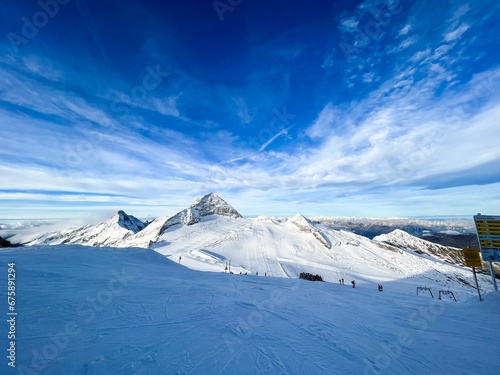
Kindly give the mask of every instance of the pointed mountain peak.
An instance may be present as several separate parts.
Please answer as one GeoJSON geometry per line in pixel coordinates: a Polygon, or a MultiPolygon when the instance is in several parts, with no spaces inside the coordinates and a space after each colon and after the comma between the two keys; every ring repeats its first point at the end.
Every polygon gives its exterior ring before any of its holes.
{"type": "Polygon", "coordinates": [[[200,198],[196,198],[192,204],[191,207],[199,204],[203,201],[203,202],[210,201],[219,200],[223,201],[222,198],[215,193],[210,193],[200,198]]]}
{"type": "Polygon", "coordinates": [[[418,238],[403,230],[399,229],[396,229],[386,234],[381,235],[378,237],[382,236],[386,236],[386,238],[390,238],[394,239],[398,238],[401,239],[405,238],[404,239],[418,238]]]}
{"type": "Polygon", "coordinates": [[[391,233],[399,235],[410,235],[409,233],[403,230],[399,229],[396,229],[389,233],[391,233]]]}
{"type": "Polygon", "coordinates": [[[136,233],[145,228],[146,224],[139,219],[131,215],[129,215],[122,210],[120,210],[109,220],[117,224],[121,227],[130,230],[135,233],[136,233]]]}
{"type": "Polygon", "coordinates": [[[235,218],[241,218],[242,216],[230,205],[216,194],[215,193],[211,193],[195,200],[190,207],[179,212],[175,215],[169,218],[163,225],[159,232],[160,235],[167,229],[172,226],[177,224],[190,225],[198,223],[204,216],[217,215],[235,218]]]}
{"type": "Polygon", "coordinates": [[[236,218],[243,217],[236,210],[219,196],[214,193],[210,193],[200,198],[196,199],[190,207],[189,209],[193,210],[196,217],[196,212],[200,217],[216,214],[216,215],[227,216],[236,218]]]}
{"type": "Polygon", "coordinates": [[[130,216],[126,214],[123,210],[119,210],[116,215],[120,218],[126,217],[130,216]]]}
{"type": "Polygon", "coordinates": [[[306,217],[299,213],[289,219],[291,224],[295,225],[301,232],[312,233],[326,248],[330,249],[331,245],[330,241],[325,237],[323,233],[316,228],[306,217]]]}
{"type": "Polygon", "coordinates": [[[308,230],[306,231],[315,230],[314,226],[311,224],[310,220],[306,218],[306,217],[299,213],[297,213],[297,214],[290,218],[290,222],[298,227],[302,230],[308,230]]]}
{"type": "Polygon", "coordinates": [[[293,216],[290,220],[295,221],[302,221],[309,222],[309,218],[308,220],[306,217],[299,213],[297,213],[297,214],[293,216]]]}

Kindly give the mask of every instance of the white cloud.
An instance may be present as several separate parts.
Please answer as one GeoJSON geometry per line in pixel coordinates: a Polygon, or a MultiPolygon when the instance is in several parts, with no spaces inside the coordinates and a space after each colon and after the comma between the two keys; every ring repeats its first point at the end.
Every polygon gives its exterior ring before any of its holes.
{"type": "Polygon", "coordinates": [[[448,42],[454,41],[458,39],[470,28],[469,24],[464,23],[452,30],[445,33],[444,35],[444,39],[447,43],[448,42]]]}
{"type": "Polygon", "coordinates": [[[429,56],[431,51],[428,47],[426,50],[419,51],[412,55],[409,60],[412,62],[417,62],[422,60],[429,56]]]}
{"type": "Polygon", "coordinates": [[[453,43],[451,44],[446,44],[442,45],[435,49],[433,54],[432,55],[432,59],[437,59],[441,57],[451,50],[454,46],[455,44],[453,43]]]}
{"type": "Polygon", "coordinates": [[[176,102],[179,96],[172,96],[164,99],[153,98],[148,101],[151,105],[153,109],[159,113],[167,116],[180,117],[180,114],[177,108],[176,102]]]}
{"type": "Polygon", "coordinates": [[[410,36],[412,37],[408,37],[402,41],[395,47],[392,48],[387,51],[388,54],[391,54],[399,52],[405,49],[414,44],[418,41],[418,37],[414,36],[410,36]]]}
{"type": "Polygon", "coordinates": [[[417,42],[418,38],[415,36],[411,36],[402,41],[399,46],[399,49],[405,49],[412,45],[413,44],[417,42]]]}
{"type": "Polygon", "coordinates": [[[261,152],[265,150],[268,146],[278,138],[281,136],[285,136],[288,135],[288,131],[290,128],[291,127],[284,129],[283,129],[276,134],[268,140],[260,147],[259,152],[261,152]]]}
{"type": "Polygon", "coordinates": [[[463,4],[465,5],[460,6],[454,13],[451,19],[451,21],[454,21],[458,19],[468,12],[470,9],[469,5],[467,4],[463,4]]]}
{"type": "Polygon", "coordinates": [[[363,81],[367,83],[369,83],[373,81],[374,79],[374,73],[372,72],[368,72],[363,75],[363,81]]]}
{"type": "Polygon", "coordinates": [[[412,28],[411,24],[406,24],[400,31],[398,35],[401,36],[408,34],[408,33],[412,28]]]}
{"type": "Polygon", "coordinates": [[[348,18],[345,18],[340,21],[340,26],[341,31],[348,32],[352,32],[356,30],[358,25],[359,21],[354,18],[356,17],[352,17],[348,18]]]}
{"type": "Polygon", "coordinates": [[[69,92],[65,92],[51,87],[45,84],[24,76],[15,75],[0,67],[0,82],[3,86],[2,99],[7,102],[22,107],[47,115],[55,115],[73,121],[90,121],[108,126],[109,125],[118,125],[118,123],[110,118],[104,111],[91,105],[86,101],[80,97],[74,96],[69,92]]]}
{"type": "Polygon", "coordinates": [[[233,100],[237,107],[237,115],[240,120],[243,124],[248,124],[253,120],[253,116],[250,115],[250,112],[245,102],[242,98],[234,98],[233,100]]]}
{"type": "Polygon", "coordinates": [[[49,61],[42,61],[39,57],[33,56],[28,57],[24,57],[22,61],[24,65],[25,70],[40,77],[42,77],[55,82],[63,81],[64,76],[63,72],[59,70],[52,67],[49,61]]]}
{"type": "MultiPolygon", "coordinates": [[[[489,73],[481,79],[476,77],[464,89],[472,94],[468,96],[446,91],[439,100],[434,97],[432,88],[449,75],[441,66],[433,64],[432,68],[438,75],[411,84],[391,81],[364,101],[354,105],[348,112],[329,104],[322,110],[314,124],[308,130],[309,134],[322,138],[322,146],[310,153],[306,160],[302,159],[293,176],[302,183],[301,188],[345,184],[346,191],[354,192],[360,187],[405,184],[410,186],[424,181],[440,180],[435,176],[459,176],[474,168],[500,159],[500,150],[493,145],[500,136],[495,120],[500,114],[500,107],[493,91],[483,88],[486,76],[490,82],[493,72],[489,73]],[[491,103],[492,107],[473,111],[460,109],[486,103],[491,103]],[[484,155],[473,159],[473,164],[462,162],[464,155],[484,155]],[[340,130],[331,128],[332,119],[344,125],[340,130]],[[398,85],[410,87],[407,91],[388,90],[398,85]],[[480,102],[475,93],[482,92],[480,102]],[[486,156],[483,150],[488,150],[486,156]]],[[[288,178],[288,183],[294,183],[292,178],[288,178]]]]}
{"type": "Polygon", "coordinates": [[[318,139],[322,138],[326,136],[330,133],[330,130],[334,124],[336,118],[334,109],[332,105],[328,104],[322,111],[314,122],[310,127],[306,129],[305,133],[312,139],[318,139]]]}
{"type": "Polygon", "coordinates": [[[413,84],[414,80],[411,76],[410,78],[406,78],[408,79],[401,80],[395,83],[393,87],[396,88],[408,86],[412,84],[413,84]]]}

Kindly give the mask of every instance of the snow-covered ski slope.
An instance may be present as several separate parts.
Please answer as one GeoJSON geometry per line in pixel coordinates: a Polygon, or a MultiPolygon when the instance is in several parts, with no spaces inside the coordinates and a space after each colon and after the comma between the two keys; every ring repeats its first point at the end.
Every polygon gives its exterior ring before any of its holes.
{"type": "MultiPolygon", "coordinates": [[[[381,242],[373,241],[348,231],[332,229],[318,224],[313,224],[299,214],[290,219],[263,217],[251,219],[231,218],[212,215],[204,218],[195,225],[178,225],[170,227],[153,246],[155,250],[173,260],[192,269],[204,271],[223,272],[231,262],[231,272],[265,275],[275,277],[297,278],[301,271],[322,275],[325,281],[337,283],[343,277],[347,283],[354,279],[359,284],[375,285],[395,281],[400,281],[394,286],[402,292],[414,293],[417,286],[434,287],[437,293],[440,289],[451,289],[462,299],[475,294],[473,277],[470,269],[450,264],[428,255],[422,255],[410,250],[401,249],[381,242]]],[[[488,276],[480,275],[483,287],[487,290],[491,288],[488,276]]]]}
{"type": "MultiPolygon", "coordinates": [[[[405,276],[384,283],[384,292],[378,292],[376,286],[368,282],[359,282],[355,289],[346,284],[314,282],[280,277],[260,277],[265,268],[271,273],[288,272],[281,262],[260,263],[259,276],[194,271],[173,262],[153,250],[96,248],[71,245],[13,248],[0,251],[1,277],[6,280],[6,263],[16,262],[17,286],[16,369],[8,368],[4,357],[1,373],[46,374],[380,374],[482,374],[498,374],[498,350],[500,342],[500,294],[490,292],[482,303],[471,297],[458,303],[400,292],[408,286],[405,276]]],[[[260,219],[250,223],[230,220],[227,224],[233,231],[224,242],[214,242],[210,250],[193,253],[189,247],[184,250],[178,245],[174,252],[201,264],[220,263],[220,258],[231,246],[230,238],[253,236],[278,245],[267,251],[258,247],[237,249],[242,255],[236,262],[253,268],[245,262],[246,254],[257,251],[276,252],[277,260],[294,240],[284,240],[278,231],[269,232],[267,224],[269,219],[260,219]]],[[[321,251],[310,235],[308,258],[321,251]]],[[[7,323],[3,318],[1,344],[7,349],[7,323]]],[[[372,277],[383,278],[384,266],[373,266],[372,277]]],[[[182,236],[195,244],[199,234],[186,231],[182,236]]],[[[339,233],[337,241],[358,240],[350,234],[339,233]]],[[[351,245],[344,250],[363,252],[376,251],[351,245]]],[[[302,248],[290,248],[290,253],[300,258],[302,248]]],[[[6,301],[6,288],[0,288],[0,300],[6,301]]],[[[320,266],[310,259],[310,268],[319,270],[320,266]]],[[[332,277],[335,270],[322,267],[332,277]]],[[[347,262],[338,253],[338,262],[347,262]]],[[[419,278],[424,281],[428,275],[424,272],[419,278]]],[[[353,266],[352,272],[361,272],[353,266]]]]}

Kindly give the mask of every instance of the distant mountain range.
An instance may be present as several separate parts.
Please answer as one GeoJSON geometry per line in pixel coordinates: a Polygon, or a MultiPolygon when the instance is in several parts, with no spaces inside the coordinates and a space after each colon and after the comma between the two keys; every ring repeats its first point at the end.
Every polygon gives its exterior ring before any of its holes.
{"type": "Polygon", "coordinates": [[[453,219],[449,218],[445,219],[423,219],[401,218],[383,218],[361,217],[334,217],[312,216],[310,220],[321,222],[335,228],[346,229],[370,238],[393,231],[395,229],[399,229],[418,237],[422,237],[434,233],[439,233],[451,235],[470,234],[475,234],[475,227],[472,218],[468,219],[461,218],[453,219]]]}

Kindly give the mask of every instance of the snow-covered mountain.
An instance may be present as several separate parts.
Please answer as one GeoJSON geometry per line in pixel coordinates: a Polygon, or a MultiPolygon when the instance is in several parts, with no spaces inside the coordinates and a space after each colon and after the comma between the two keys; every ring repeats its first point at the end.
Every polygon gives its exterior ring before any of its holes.
{"type": "MultiPolygon", "coordinates": [[[[403,249],[409,249],[421,254],[425,254],[445,261],[454,264],[465,266],[464,258],[462,253],[462,249],[453,247],[440,245],[414,236],[402,230],[396,229],[390,233],[377,236],[373,239],[376,241],[384,242],[403,249]]],[[[482,270],[478,270],[489,274],[488,264],[487,262],[483,262],[482,270]]],[[[500,266],[495,264],[494,265],[495,270],[500,274],[500,266]]]]}
{"type": "Polygon", "coordinates": [[[120,210],[113,217],[106,221],[95,225],[89,225],[79,228],[72,228],[58,232],[54,232],[46,234],[40,238],[29,243],[28,245],[47,244],[53,245],[62,244],[80,244],[90,246],[113,246],[123,241],[129,237],[139,232],[145,228],[146,224],[137,218],[126,213],[120,210]]]}
{"type": "Polygon", "coordinates": [[[400,248],[404,248],[412,250],[420,254],[427,254],[451,263],[456,264],[465,265],[463,257],[461,253],[461,249],[439,245],[414,236],[400,229],[397,229],[387,234],[384,234],[374,237],[374,240],[387,243],[400,248]]]}

